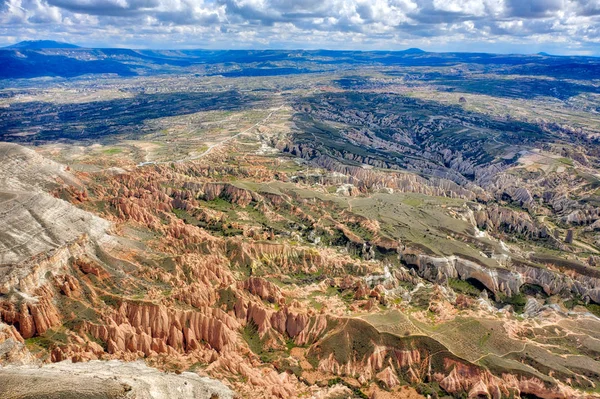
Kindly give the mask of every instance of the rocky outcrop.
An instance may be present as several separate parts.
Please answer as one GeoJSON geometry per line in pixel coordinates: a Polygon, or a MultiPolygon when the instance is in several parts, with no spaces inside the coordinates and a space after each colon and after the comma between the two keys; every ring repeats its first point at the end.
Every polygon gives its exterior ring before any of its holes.
{"type": "Polygon", "coordinates": [[[328,326],[328,318],[324,315],[316,315],[312,312],[301,311],[292,309],[287,306],[278,311],[266,308],[252,301],[246,301],[240,298],[235,305],[235,316],[245,324],[250,322],[257,326],[258,333],[261,338],[268,334],[275,332],[287,337],[292,338],[297,345],[307,345],[316,341],[326,330],[328,326]]]}
{"type": "Polygon", "coordinates": [[[258,296],[262,299],[272,303],[276,303],[281,304],[283,300],[283,296],[280,289],[274,284],[262,278],[252,277],[242,282],[238,283],[239,287],[248,291],[253,294],[258,296]]]}
{"type": "Polygon", "coordinates": [[[492,204],[474,213],[475,220],[478,228],[483,230],[503,232],[513,235],[517,235],[526,239],[545,239],[554,240],[552,233],[545,225],[541,225],[532,220],[529,214],[502,207],[492,204]]]}
{"type": "Polygon", "coordinates": [[[485,397],[499,399],[513,395],[533,395],[537,397],[550,399],[587,398],[587,394],[580,392],[562,383],[550,383],[527,373],[513,374],[507,372],[500,375],[493,375],[486,369],[458,358],[437,342],[425,337],[412,337],[402,338],[375,331],[355,320],[340,323],[339,327],[322,340],[311,349],[311,354],[319,359],[319,370],[324,373],[356,377],[362,385],[375,379],[389,388],[393,388],[402,380],[417,384],[426,381],[435,381],[448,393],[457,395],[466,394],[470,398],[485,397]],[[353,334],[355,328],[360,328],[362,334],[358,335],[353,334]]]}
{"type": "Polygon", "coordinates": [[[263,367],[258,367],[258,364],[249,364],[246,359],[236,354],[232,354],[227,358],[220,358],[213,363],[208,367],[208,371],[220,375],[224,370],[228,373],[243,376],[245,382],[237,387],[238,392],[245,397],[266,397],[286,399],[294,397],[299,390],[300,386],[298,379],[292,374],[284,372],[279,373],[271,368],[263,367]]]}
{"type": "Polygon", "coordinates": [[[575,225],[592,225],[600,219],[600,208],[593,208],[588,206],[586,209],[581,209],[575,210],[571,212],[567,215],[563,217],[563,221],[575,225]]]}
{"type": "Polygon", "coordinates": [[[5,367],[0,370],[0,396],[7,398],[22,397],[39,397],[116,398],[128,397],[166,399],[185,399],[189,398],[206,399],[234,399],[234,392],[219,381],[188,372],[178,374],[161,372],[146,365],[142,362],[124,362],[113,360],[111,361],[92,361],[83,363],[60,362],[42,366],[15,366],[5,367]],[[35,384],[31,383],[31,374],[35,374],[35,384]]]}
{"type": "Polygon", "coordinates": [[[551,295],[561,295],[566,296],[574,294],[600,304],[600,278],[576,272],[572,270],[568,273],[562,273],[539,266],[528,264],[521,262],[513,262],[513,269],[522,276],[523,283],[541,286],[546,294],[551,295]]]}
{"type": "Polygon", "coordinates": [[[2,153],[2,163],[0,166],[0,187],[7,190],[20,191],[34,191],[38,192],[49,191],[57,186],[65,184],[69,186],[81,187],[82,183],[66,169],[67,167],[42,156],[31,149],[17,144],[2,142],[0,145],[0,153],[2,153]]]}
{"type": "MultiPolygon", "coordinates": [[[[438,229],[449,240],[485,251],[498,249],[485,231],[553,244],[554,232],[529,214],[489,203],[492,197],[477,186],[503,170],[503,164],[479,166],[460,152],[429,148],[437,166],[418,161],[414,166],[431,172],[427,178],[397,170],[382,171],[339,162],[341,158],[383,167],[391,166],[376,157],[357,158],[352,154],[339,154],[342,158],[298,148],[299,154],[327,168],[328,172],[301,173],[288,179],[298,184],[288,191],[288,182],[269,192],[246,188],[260,186],[229,177],[252,175],[254,184],[275,179],[267,168],[216,168],[199,165],[155,165],[130,172],[98,173],[88,187],[63,188],[53,191],[86,209],[95,209],[113,222],[114,239],[106,236],[106,229],[91,230],[68,241],[47,234],[53,249],[2,268],[0,280],[0,317],[7,327],[0,331],[0,354],[16,360],[26,339],[40,335],[50,361],[90,362],[99,359],[145,359],[151,364],[170,370],[183,370],[193,365],[236,384],[248,397],[271,396],[286,398],[308,391],[308,377],[321,383],[332,376],[354,377],[361,385],[380,384],[391,390],[405,383],[437,382],[449,392],[496,398],[512,390],[545,397],[572,392],[559,385],[520,375],[494,375],[453,355],[439,342],[424,335],[429,332],[415,323],[393,334],[381,333],[389,327],[374,324],[383,307],[402,313],[416,303],[428,315],[418,322],[436,324],[451,322],[458,317],[481,317],[482,313],[496,311],[485,300],[455,293],[445,283],[450,279],[475,280],[500,298],[518,293],[523,284],[539,284],[545,293],[568,296],[574,293],[593,301],[600,300],[599,280],[587,269],[558,264],[542,266],[543,261],[517,262],[518,243],[502,249],[502,264],[492,268],[497,259],[463,255],[435,256],[399,239],[385,218],[374,220],[355,214],[358,202],[367,201],[371,191],[412,192],[480,201],[447,201],[438,209],[466,226],[464,230],[438,229]],[[366,312],[377,314],[370,325],[361,318],[366,312]],[[348,201],[339,195],[364,196],[360,201],[348,201]],[[397,266],[397,253],[408,268],[397,266]],[[337,243],[327,247],[328,235],[337,243]],[[310,188],[320,195],[304,195],[310,188]],[[298,370],[311,371],[299,378],[298,370]],[[212,210],[205,202],[219,200],[215,202],[212,210]],[[336,196],[334,187],[343,187],[336,196]],[[438,285],[426,284],[422,277],[438,285]]],[[[540,198],[540,190],[498,186],[499,200],[516,202],[531,209],[540,198]]],[[[541,312],[537,300],[528,300],[524,315],[535,319],[541,312]]],[[[432,201],[424,204],[423,212],[439,203],[432,201]]],[[[92,218],[80,222],[94,225],[92,218]]]]}
{"type": "Polygon", "coordinates": [[[376,374],[376,379],[382,383],[388,389],[392,389],[397,386],[401,384],[401,383],[397,375],[391,367],[390,365],[383,370],[376,374]]]}
{"type": "Polygon", "coordinates": [[[109,317],[106,325],[101,325],[86,323],[84,329],[96,338],[107,343],[108,353],[131,352],[135,353],[139,352],[145,356],[154,355],[160,353],[172,353],[192,351],[202,346],[204,341],[211,347],[220,352],[234,349],[239,345],[237,336],[235,332],[240,326],[236,320],[220,309],[212,308],[202,308],[197,310],[183,311],[172,309],[165,306],[145,303],[122,302],[113,316],[109,317]]]}
{"type": "Polygon", "coordinates": [[[0,322],[0,365],[5,364],[15,364],[19,365],[26,364],[32,364],[36,362],[35,358],[31,354],[24,345],[24,340],[23,338],[14,326],[0,322]]]}
{"type": "Polygon", "coordinates": [[[544,399],[587,398],[586,394],[576,391],[570,387],[560,384],[548,384],[541,380],[532,376],[518,376],[506,373],[501,376],[494,376],[488,371],[473,365],[446,358],[444,362],[444,368],[451,371],[447,374],[436,372],[433,377],[446,392],[453,393],[467,392],[469,398],[485,397],[499,399],[512,395],[530,395],[544,399]]]}
{"type": "MultiPolygon", "coordinates": [[[[418,193],[429,195],[473,200],[478,199],[487,200],[491,198],[480,188],[467,183],[463,186],[441,176],[436,176],[426,179],[415,174],[394,172],[385,174],[375,171],[342,163],[327,155],[319,155],[315,157],[308,156],[316,165],[346,177],[342,179],[338,177],[331,183],[344,184],[354,184],[359,191],[390,189],[395,192],[418,193]]],[[[294,153],[289,147],[283,147],[284,151],[289,150],[294,153]]]]}
{"type": "Polygon", "coordinates": [[[78,259],[84,257],[89,253],[93,253],[92,248],[93,244],[88,235],[82,235],[76,239],[48,252],[40,254],[18,264],[5,265],[0,276],[0,293],[7,295],[12,290],[17,290],[26,293],[31,293],[38,288],[46,283],[46,275],[49,273],[53,275],[64,273],[69,269],[71,259],[78,259]]]}
{"type": "Polygon", "coordinates": [[[523,284],[529,284],[541,286],[547,295],[561,295],[567,297],[574,294],[600,304],[600,279],[593,270],[589,270],[589,274],[585,272],[585,267],[581,266],[579,271],[571,269],[567,273],[563,273],[531,263],[516,260],[512,260],[506,268],[502,267],[492,268],[456,256],[436,257],[405,249],[400,258],[408,265],[415,268],[419,276],[436,283],[444,283],[450,278],[458,278],[463,280],[474,279],[495,294],[502,294],[509,297],[518,293],[523,284]]]}
{"type": "Polygon", "coordinates": [[[401,256],[403,261],[408,265],[416,268],[418,274],[427,280],[439,283],[443,283],[450,278],[458,278],[463,280],[472,279],[476,280],[487,288],[491,293],[501,293],[508,296],[518,293],[523,282],[520,274],[507,269],[499,268],[492,269],[481,265],[473,261],[461,258],[457,256],[439,257],[416,253],[406,249],[401,256]]]}
{"type": "Polygon", "coordinates": [[[92,260],[83,261],[89,253],[93,253],[91,248],[92,244],[88,236],[83,236],[52,251],[38,255],[26,261],[16,265],[11,265],[4,268],[4,275],[0,276],[0,293],[6,294],[0,301],[0,320],[15,326],[24,338],[30,338],[34,336],[43,334],[50,328],[60,325],[62,321],[60,311],[56,308],[55,297],[56,293],[79,299],[81,295],[81,289],[79,281],[70,274],[72,264],[83,265],[83,269],[91,271],[100,269],[93,269],[92,260]]]}
{"type": "Polygon", "coordinates": [[[229,202],[239,205],[243,208],[247,206],[253,201],[257,202],[261,200],[260,196],[254,192],[246,189],[239,188],[231,184],[219,183],[206,183],[203,188],[204,193],[203,198],[208,201],[211,201],[217,198],[221,198],[225,199],[229,202]]]}
{"type": "Polygon", "coordinates": [[[0,233],[0,265],[17,264],[25,261],[34,256],[47,253],[60,247],[85,235],[95,239],[103,239],[107,230],[110,226],[109,222],[80,209],[62,200],[55,198],[44,192],[36,192],[32,190],[20,192],[11,191],[4,193],[0,187],[0,195],[10,198],[3,202],[0,211],[0,223],[3,227],[0,233]]]}
{"type": "Polygon", "coordinates": [[[51,300],[53,296],[49,289],[44,286],[35,291],[36,297],[35,301],[22,302],[18,304],[11,302],[0,303],[0,320],[1,320],[16,327],[22,337],[26,339],[34,336],[43,334],[50,328],[61,324],[61,316],[51,300]]]}
{"type": "Polygon", "coordinates": [[[64,166],[51,161],[24,147],[7,143],[0,143],[0,153],[2,153],[2,163],[0,167],[0,197],[2,197],[2,207],[0,211],[0,265],[17,264],[25,261],[31,257],[49,252],[77,239],[84,235],[97,239],[103,238],[110,225],[107,221],[78,208],[63,200],[55,198],[49,194],[50,189],[64,185],[81,187],[81,182],[66,170],[64,166]]]}
{"type": "Polygon", "coordinates": [[[365,358],[358,359],[343,363],[338,360],[333,353],[319,361],[319,370],[336,375],[347,375],[359,378],[360,382],[365,383],[376,378],[381,378],[377,375],[385,372],[382,376],[387,377],[387,381],[393,386],[399,374],[405,379],[413,383],[417,383],[423,381],[426,376],[421,373],[422,359],[423,354],[418,349],[410,350],[400,350],[397,348],[375,347],[374,351],[365,358]],[[387,375],[383,368],[386,364],[391,369],[396,370],[394,376],[387,375]]]}
{"type": "Polygon", "coordinates": [[[319,251],[309,248],[292,246],[279,243],[261,242],[248,242],[242,241],[237,238],[233,238],[227,241],[226,250],[233,265],[240,266],[258,267],[262,265],[284,273],[304,271],[312,274],[318,270],[326,271],[332,275],[342,275],[351,270],[359,275],[367,269],[361,263],[349,257],[333,256],[327,251],[319,251]]]}

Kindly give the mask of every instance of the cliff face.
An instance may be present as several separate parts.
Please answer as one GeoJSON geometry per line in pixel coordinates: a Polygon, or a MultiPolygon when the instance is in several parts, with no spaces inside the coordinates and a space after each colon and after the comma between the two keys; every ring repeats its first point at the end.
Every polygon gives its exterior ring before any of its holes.
{"type": "Polygon", "coordinates": [[[570,270],[564,273],[547,269],[548,268],[530,266],[516,261],[513,269],[521,275],[525,283],[537,285],[541,286],[546,294],[551,295],[564,295],[575,294],[584,298],[588,298],[597,303],[600,303],[600,278],[589,276],[585,271],[581,272],[570,270]]]}
{"type": "Polygon", "coordinates": [[[97,338],[107,343],[109,353],[128,352],[141,352],[146,356],[162,353],[191,351],[199,347],[201,341],[204,341],[217,351],[235,349],[236,337],[234,332],[239,326],[235,320],[220,310],[211,308],[199,309],[195,311],[179,311],[168,309],[164,306],[148,304],[121,303],[115,314],[107,319],[107,326],[88,324],[83,328],[97,338]]]}
{"type": "Polygon", "coordinates": [[[451,371],[446,375],[438,373],[434,374],[433,378],[448,392],[467,392],[469,398],[490,397],[488,398],[500,399],[512,395],[520,397],[522,395],[530,395],[541,398],[548,399],[573,398],[583,398],[588,397],[584,394],[578,393],[569,387],[564,385],[552,387],[548,387],[544,382],[536,378],[519,377],[511,374],[504,374],[500,377],[492,375],[489,371],[483,370],[473,366],[447,359],[443,362],[446,369],[451,371]]]}
{"type": "Polygon", "coordinates": [[[415,253],[409,250],[401,254],[403,260],[410,266],[414,266],[418,274],[427,280],[442,283],[451,278],[459,278],[463,280],[472,279],[476,280],[486,287],[491,293],[502,293],[508,296],[518,293],[523,281],[520,274],[511,270],[498,268],[496,269],[489,268],[469,260],[463,259],[457,256],[441,257],[435,257],[428,255],[415,253]]]}
{"type": "MultiPolygon", "coordinates": [[[[284,398],[297,393],[299,381],[289,374],[255,369],[257,360],[238,332],[249,326],[255,326],[263,347],[281,351],[288,339],[295,345],[310,348],[309,357],[315,360],[319,372],[334,375],[354,376],[365,385],[377,380],[392,390],[403,380],[417,383],[434,380],[448,393],[467,392],[470,398],[482,395],[499,398],[511,392],[536,395],[543,398],[580,397],[566,386],[551,386],[536,379],[510,375],[496,376],[481,368],[456,358],[435,341],[421,342],[412,338],[400,339],[374,331],[368,326],[318,313],[311,309],[288,305],[286,293],[278,286],[263,278],[252,276],[239,281],[229,265],[246,266],[260,259],[276,259],[282,270],[300,270],[327,263],[323,256],[310,255],[276,244],[246,244],[234,240],[227,243],[208,243],[214,255],[186,254],[177,259],[169,273],[162,269],[139,271],[139,277],[175,282],[171,297],[181,304],[163,300],[149,301],[114,298],[102,311],[99,320],[83,322],[69,337],[68,343],[55,346],[51,353],[52,361],[71,359],[77,361],[112,358],[132,360],[137,358],[162,359],[187,364],[199,361],[211,363],[210,370],[214,375],[225,377],[232,373],[244,376],[255,389],[266,389],[270,395],[284,398]],[[368,340],[356,343],[361,336],[368,340]],[[433,362],[436,366],[432,369],[427,365],[433,362]]],[[[86,236],[47,256],[37,259],[27,273],[15,277],[16,270],[3,282],[7,293],[15,288],[36,300],[21,298],[20,306],[14,301],[2,302],[2,320],[11,325],[4,339],[20,342],[25,338],[43,335],[50,328],[61,326],[64,320],[56,305],[66,298],[84,302],[98,300],[99,296],[86,293],[91,280],[108,281],[113,273],[91,256],[95,253],[86,236]]],[[[405,249],[401,259],[414,267],[418,274],[431,281],[442,282],[449,278],[477,279],[492,292],[508,295],[518,292],[521,284],[534,282],[550,293],[566,289],[593,290],[595,283],[580,276],[569,280],[559,273],[522,264],[514,266],[509,270],[494,270],[458,257],[433,257],[405,249]]],[[[355,298],[376,297],[387,288],[378,288],[380,283],[393,290],[394,272],[364,281],[377,288],[372,291],[362,282],[348,277],[335,285],[356,290],[355,298]]],[[[10,358],[19,358],[18,350],[12,350],[10,358]]],[[[401,277],[408,280],[416,278],[408,274],[401,277]]]]}
{"type": "Polygon", "coordinates": [[[88,237],[84,236],[74,241],[45,254],[41,254],[20,264],[9,266],[4,274],[0,279],[1,292],[5,295],[0,302],[0,319],[15,326],[23,338],[30,338],[37,335],[42,335],[49,329],[63,323],[61,313],[56,307],[55,296],[60,294],[70,297],[80,295],[81,288],[77,279],[70,275],[72,259],[82,257],[89,253],[92,245],[88,237]]]}
{"type": "Polygon", "coordinates": [[[19,332],[23,338],[30,338],[34,336],[43,334],[50,328],[61,324],[61,319],[59,314],[52,301],[52,296],[48,289],[41,288],[35,291],[37,303],[21,303],[18,307],[13,303],[4,303],[0,313],[3,321],[18,327],[19,332]]]}
{"type": "Polygon", "coordinates": [[[478,227],[483,230],[493,231],[497,231],[513,235],[535,240],[553,239],[552,231],[549,230],[547,226],[538,223],[532,220],[531,216],[525,212],[519,212],[493,204],[482,209],[476,212],[474,216],[478,227]]]}
{"type": "Polygon", "coordinates": [[[203,186],[203,194],[199,193],[199,197],[209,201],[211,201],[217,198],[221,198],[233,203],[237,204],[244,208],[249,205],[252,201],[259,202],[263,198],[256,193],[252,191],[239,188],[229,184],[208,183],[203,186]]]}
{"type": "Polygon", "coordinates": [[[540,286],[547,295],[569,295],[574,294],[593,301],[599,304],[600,279],[581,273],[572,270],[567,274],[519,261],[512,262],[505,268],[490,268],[456,256],[444,257],[435,257],[406,250],[401,256],[406,264],[415,268],[420,276],[432,282],[443,283],[451,278],[464,280],[473,279],[477,281],[494,294],[502,294],[509,297],[519,293],[522,286],[528,284],[540,286]]]}
{"type": "MultiPolygon", "coordinates": [[[[302,146],[284,145],[280,143],[280,150],[311,160],[314,164],[340,175],[333,178],[327,178],[331,183],[340,184],[354,184],[360,192],[374,191],[380,189],[389,189],[395,192],[408,193],[417,193],[435,196],[446,196],[452,198],[462,198],[472,200],[487,200],[491,197],[476,185],[470,185],[462,186],[444,176],[436,176],[430,179],[426,179],[412,173],[394,173],[382,174],[357,166],[353,166],[343,163],[328,155],[319,154],[302,146]]],[[[361,161],[360,157],[354,161],[361,161]]],[[[378,166],[376,162],[371,166],[378,166]]],[[[386,167],[385,165],[379,164],[381,166],[386,167]]]]}
{"type": "Polygon", "coordinates": [[[24,340],[18,331],[14,326],[0,322],[0,364],[13,364],[17,365],[32,364],[36,363],[36,360],[27,349],[24,344],[24,340]]]}

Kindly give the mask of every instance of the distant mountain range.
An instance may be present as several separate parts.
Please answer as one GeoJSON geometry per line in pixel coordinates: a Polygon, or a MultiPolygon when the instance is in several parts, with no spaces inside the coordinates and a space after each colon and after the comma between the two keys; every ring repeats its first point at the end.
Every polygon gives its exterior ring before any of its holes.
{"type": "Polygon", "coordinates": [[[483,68],[492,68],[501,74],[517,74],[542,75],[575,79],[600,79],[600,58],[586,57],[553,56],[545,53],[534,55],[508,55],[477,53],[434,53],[415,48],[399,51],[346,51],[324,50],[139,50],[112,48],[84,48],[71,44],[48,40],[25,41],[0,49],[0,79],[31,78],[48,76],[66,78],[94,74],[112,74],[122,76],[167,74],[172,73],[206,76],[221,75],[229,77],[262,76],[326,72],[338,69],[347,70],[357,66],[416,67],[437,67],[466,65],[479,65],[483,68]]]}
{"type": "Polygon", "coordinates": [[[50,40],[32,40],[28,41],[23,41],[3,48],[8,49],[68,49],[81,48],[78,46],[73,44],[61,42],[50,40]]]}

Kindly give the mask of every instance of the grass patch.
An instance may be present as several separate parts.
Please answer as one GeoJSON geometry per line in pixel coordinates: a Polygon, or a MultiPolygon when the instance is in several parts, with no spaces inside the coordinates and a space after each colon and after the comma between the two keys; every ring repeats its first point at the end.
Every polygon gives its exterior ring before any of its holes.
{"type": "Polygon", "coordinates": [[[219,299],[217,303],[219,307],[224,306],[226,307],[227,311],[229,311],[233,310],[236,302],[237,302],[237,298],[234,291],[230,288],[228,286],[228,288],[220,290],[219,293],[219,299]]]}
{"type": "Polygon", "coordinates": [[[496,296],[498,302],[502,304],[508,304],[512,305],[515,311],[519,313],[522,313],[527,302],[527,297],[523,293],[519,293],[509,297],[503,294],[499,293],[496,296]]]}
{"type": "Polygon", "coordinates": [[[120,306],[121,300],[117,297],[110,295],[101,295],[100,298],[105,304],[111,307],[116,308],[120,306]]]}
{"type": "Polygon", "coordinates": [[[65,331],[68,331],[63,327],[58,327],[58,329],[50,329],[46,331],[43,335],[33,337],[25,340],[25,344],[28,349],[32,350],[39,349],[50,350],[54,347],[60,345],[65,345],[68,341],[68,337],[65,331]]]}
{"type": "Polygon", "coordinates": [[[591,304],[586,305],[586,307],[590,313],[594,314],[595,316],[600,317],[600,305],[593,303],[589,303],[591,304]]]}
{"type": "Polygon", "coordinates": [[[263,343],[259,336],[258,331],[258,327],[253,321],[249,321],[243,329],[242,332],[242,337],[246,342],[254,354],[261,355],[263,352],[263,343]]]}
{"type": "Polygon", "coordinates": [[[574,164],[572,159],[563,157],[561,158],[559,158],[558,161],[563,164],[570,166],[573,166],[574,164]]]}
{"type": "Polygon", "coordinates": [[[109,155],[113,155],[120,154],[122,151],[122,149],[118,148],[113,148],[109,149],[106,149],[102,151],[104,154],[109,155]]]}
{"type": "Polygon", "coordinates": [[[466,295],[477,297],[481,294],[481,290],[476,287],[467,281],[454,278],[450,278],[448,281],[448,286],[454,290],[455,292],[460,293],[466,295]]]}

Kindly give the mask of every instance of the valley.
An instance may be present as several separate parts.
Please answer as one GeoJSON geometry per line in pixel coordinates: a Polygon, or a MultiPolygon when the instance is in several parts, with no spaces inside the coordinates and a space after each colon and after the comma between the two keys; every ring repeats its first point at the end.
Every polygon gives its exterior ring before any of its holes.
{"type": "MultiPolygon", "coordinates": [[[[64,397],[149,397],[154,380],[160,393],[177,389],[181,397],[236,398],[593,398],[600,397],[600,178],[597,58],[569,57],[591,73],[563,75],[561,57],[475,55],[447,53],[276,52],[178,53],[123,52],[88,49],[35,51],[38,58],[58,53],[87,73],[53,77],[9,76],[0,83],[0,397],[15,398],[60,394],[64,397]],[[102,54],[101,72],[92,78],[83,58],[102,54]],[[63,392],[50,391],[48,380],[66,376],[63,392]],[[20,388],[29,374],[39,376],[39,388],[20,388]]],[[[1,59],[17,50],[0,50],[1,59]]]]}

